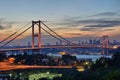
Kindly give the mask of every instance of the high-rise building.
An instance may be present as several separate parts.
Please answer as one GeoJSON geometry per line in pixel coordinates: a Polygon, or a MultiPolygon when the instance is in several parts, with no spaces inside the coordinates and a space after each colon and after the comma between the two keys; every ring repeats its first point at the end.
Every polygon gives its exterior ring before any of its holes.
{"type": "Polygon", "coordinates": [[[113,44],[116,44],[118,42],[115,40],[114,39],[113,44]]]}
{"type": "Polygon", "coordinates": [[[94,39],[93,42],[93,44],[96,44],[96,39],[94,39]]]}
{"type": "Polygon", "coordinates": [[[29,41],[28,43],[28,47],[31,47],[31,43],[29,41]]]}
{"type": "Polygon", "coordinates": [[[62,45],[62,41],[60,39],[60,45],[62,45]]]}
{"type": "Polygon", "coordinates": [[[82,44],[84,44],[84,41],[82,41],[82,44]]]}
{"type": "Polygon", "coordinates": [[[89,39],[89,44],[93,44],[93,43],[92,39],[89,39]]]}
{"type": "Polygon", "coordinates": [[[56,41],[56,45],[59,45],[58,41],[57,43],[56,41]]]}

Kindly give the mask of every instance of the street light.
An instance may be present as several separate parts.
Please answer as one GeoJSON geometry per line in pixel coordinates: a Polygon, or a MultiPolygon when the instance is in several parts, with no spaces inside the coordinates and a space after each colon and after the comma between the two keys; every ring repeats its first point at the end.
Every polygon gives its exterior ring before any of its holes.
{"type": "Polygon", "coordinates": [[[46,73],[49,74],[49,72],[46,73]]]}
{"type": "Polygon", "coordinates": [[[10,80],[11,80],[12,74],[10,72],[9,77],[10,75],[10,80]]]}
{"type": "Polygon", "coordinates": [[[20,77],[22,74],[23,73],[19,73],[20,77]]]}

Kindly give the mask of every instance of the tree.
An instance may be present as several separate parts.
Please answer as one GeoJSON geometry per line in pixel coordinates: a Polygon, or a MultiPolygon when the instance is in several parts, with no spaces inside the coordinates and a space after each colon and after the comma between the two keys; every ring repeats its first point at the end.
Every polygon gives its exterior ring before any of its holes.
{"type": "Polygon", "coordinates": [[[42,79],[38,79],[41,80],[48,80],[45,78],[40,78],[42,79]]]}
{"type": "Polygon", "coordinates": [[[59,77],[54,77],[53,80],[63,80],[59,77]]]}
{"type": "Polygon", "coordinates": [[[120,70],[120,52],[116,52],[115,55],[114,53],[112,57],[113,65],[115,68],[119,68],[120,70]]]}
{"type": "Polygon", "coordinates": [[[4,61],[2,60],[6,59],[6,55],[4,53],[0,53],[0,61],[4,61]]]}
{"type": "Polygon", "coordinates": [[[110,72],[103,76],[103,80],[120,80],[120,71],[116,70],[115,70],[111,72],[110,72]]]}
{"type": "Polygon", "coordinates": [[[111,65],[112,61],[110,58],[101,57],[101,58],[95,61],[97,62],[91,65],[91,70],[101,70],[111,67],[112,63],[111,65]]]}

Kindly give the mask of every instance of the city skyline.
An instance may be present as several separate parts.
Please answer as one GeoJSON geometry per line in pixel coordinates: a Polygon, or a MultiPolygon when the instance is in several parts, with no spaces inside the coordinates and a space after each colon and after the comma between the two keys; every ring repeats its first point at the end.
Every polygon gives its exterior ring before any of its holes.
{"type": "MultiPolygon", "coordinates": [[[[120,31],[119,33],[120,27],[120,18],[119,0],[100,0],[102,1],[95,0],[89,1],[91,0],[61,0],[59,1],[55,0],[51,1],[47,0],[34,0],[36,1],[30,0],[23,0],[19,1],[17,0],[9,1],[5,0],[1,0],[0,3],[0,16],[0,41],[17,30],[19,28],[27,23],[32,21],[33,20],[41,20],[43,21],[51,28],[56,32],[62,36],[71,40],[76,41],[74,40],[78,41],[79,39],[98,38],[104,35],[109,35],[112,40],[115,39],[120,40],[120,31]]],[[[18,41],[22,40],[24,41],[25,40],[30,41],[31,37],[31,31],[29,30],[28,32],[18,39],[18,41]]],[[[47,34],[42,32],[43,38],[44,38],[43,41],[49,39],[47,38],[51,39],[51,37],[46,37],[48,36],[47,34]]]]}

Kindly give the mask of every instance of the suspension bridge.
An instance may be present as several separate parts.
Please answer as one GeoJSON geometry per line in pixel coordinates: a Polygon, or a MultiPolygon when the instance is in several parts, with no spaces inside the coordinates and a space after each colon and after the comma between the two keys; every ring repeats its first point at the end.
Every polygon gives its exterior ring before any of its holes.
{"type": "Polygon", "coordinates": [[[108,39],[108,35],[105,35],[103,36],[99,39],[100,43],[99,45],[91,44],[81,44],[73,43],[72,41],[68,40],[57,33],[49,27],[42,21],[38,20],[40,21],[32,21],[32,25],[27,28],[18,34],[17,34],[24,26],[12,34],[10,35],[6,38],[0,41],[0,43],[1,44],[0,47],[0,52],[14,51],[17,50],[39,50],[43,48],[100,48],[103,50],[101,51],[103,55],[104,54],[106,54],[104,53],[108,54],[108,49],[114,49],[114,48],[113,46],[109,46],[108,41],[109,41],[108,39]],[[8,48],[4,47],[6,46],[10,43],[14,41],[16,39],[22,35],[31,28],[32,28],[32,40],[31,40],[32,42],[31,47],[23,47],[15,48],[17,47],[8,48]],[[60,41],[66,43],[66,45],[42,45],[41,38],[41,30],[42,30],[51,36],[60,41]],[[37,38],[38,43],[36,46],[35,43],[35,38],[37,38]],[[35,30],[36,27],[38,27],[37,29],[37,33],[35,30]],[[11,39],[9,38],[14,37],[11,39]],[[47,29],[47,30],[45,29],[46,27],[47,29]],[[106,53],[105,51],[106,48],[106,53]],[[4,43],[4,44],[2,44],[2,43],[4,43]]]}

